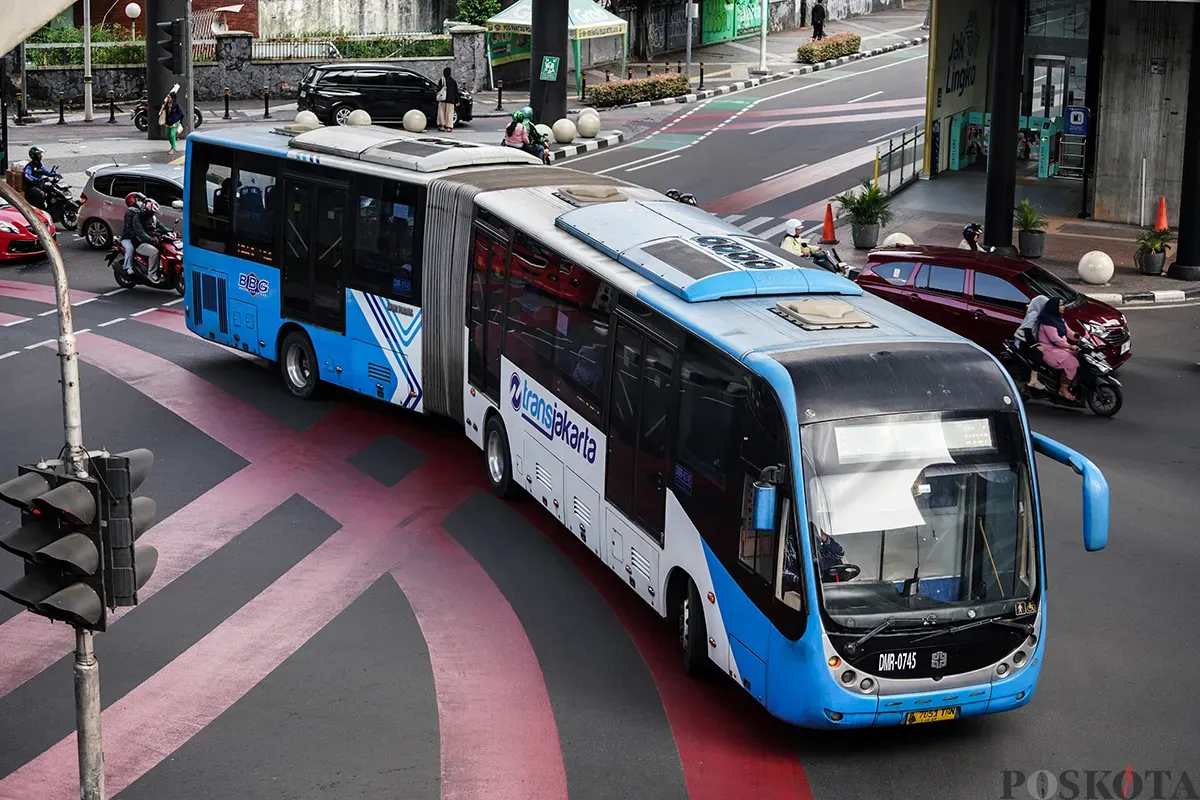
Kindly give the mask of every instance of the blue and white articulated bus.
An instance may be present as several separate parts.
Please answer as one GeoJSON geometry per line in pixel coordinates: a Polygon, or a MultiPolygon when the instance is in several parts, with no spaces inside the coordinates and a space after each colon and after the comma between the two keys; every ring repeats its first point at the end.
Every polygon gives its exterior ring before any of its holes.
{"type": "Polygon", "coordinates": [[[1107,542],[1108,490],[1102,474],[1083,456],[1030,430],[1017,390],[995,359],[972,344],[702,211],[617,179],[543,165],[519,151],[365,126],[292,132],[261,127],[194,134],[188,145],[185,225],[188,326],[201,337],[278,362],[291,394],[307,398],[322,380],[415,412],[453,417],[484,452],[488,481],[499,496],[528,493],[677,630],[687,672],[724,671],[779,719],[817,729],[909,724],[1007,711],[1031,701],[1044,658],[1046,633],[1045,548],[1034,453],[1041,453],[1082,475],[1084,545],[1091,552],[1107,542]]]}

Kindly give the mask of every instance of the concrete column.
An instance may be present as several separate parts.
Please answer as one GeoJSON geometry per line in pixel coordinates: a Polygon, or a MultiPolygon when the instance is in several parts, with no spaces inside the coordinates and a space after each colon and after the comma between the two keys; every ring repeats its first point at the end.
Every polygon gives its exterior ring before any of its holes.
{"type": "Polygon", "coordinates": [[[1177,259],[1168,269],[1168,277],[1191,281],[1200,280],[1200,52],[1194,46],[1200,36],[1200,10],[1194,10],[1188,101],[1182,172],[1177,259]]]}
{"type": "Polygon", "coordinates": [[[996,4],[992,40],[989,110],[991,114],[989,167],[985,200],[984,245],[1016,255],[1012,243],[1016,175],[1016,143],[1019,130],[1021,74],[1021,64],[1024,53],[1024,29],[1026,17],[1026,0],[1004,0],[996,4]]]}
{"type": "Polygon", "coordinates": [[[568,3],[561,0],[533,0],[530,73],[530,97],[536,123],[550,125],[567,115],[568,25],[568,3]],[[541,80],[541,73],[545,57],[558,58],[557,77],[552,81],[541,80]]]}

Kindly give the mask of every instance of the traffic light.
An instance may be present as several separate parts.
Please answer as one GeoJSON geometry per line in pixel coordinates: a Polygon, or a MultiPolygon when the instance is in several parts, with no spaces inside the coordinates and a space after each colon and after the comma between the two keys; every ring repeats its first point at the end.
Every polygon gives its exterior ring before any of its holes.
{"type": "Polygon", "coordinates": [[[157,39],[157,43],[168,55],[158,57],[157,61],[176,75],[181,75],[185,73],[186,32],[184,18],[170,21],[156,23],[156,25],[167,37],[157,39]]]}
{"type": "Polygon", "coordinates": [[[49,619],[63,621],[84,630],[105,631],[107,621],[103,599],[105,595],[99,488],[96,479],[59,475],[50,469],[21,465],[17,478],[0,485],[0,499],[22,509],[22,527],[0,535],[0,547],[25,559],[25,576],[0,590],[0,594],[49,619]]]}
{"type": "Polygon", "coordinates": [[[137,591],[144,586],[156,567],[158,554],[153,547],[135,545],[136,539],[150,526],[156,510],[153,499],[131,496],[144,480],[154,460],[152,451],[141,449],[89,460],[92,474],[86,477],[59,474],[52,468],[25,465],[18,467],[18,478],[0,485],[0,499],[22,509],[21,527],[0,535],[0,547],[25,559],[25,576],[0,590],[0,594],[49,619],[67,622],[77,628],[98,632],[107,630],[107,609],[137,605],[137,591]]]}

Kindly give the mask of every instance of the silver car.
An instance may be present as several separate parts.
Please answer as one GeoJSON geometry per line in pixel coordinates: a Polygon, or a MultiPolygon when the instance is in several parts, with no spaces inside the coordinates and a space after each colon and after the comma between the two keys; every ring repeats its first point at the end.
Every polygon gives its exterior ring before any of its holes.
{"type": "Polygon", "coordinates": [[[89,245],[97,249],[104,249],[110,246],[114,237],[121,233],[126,209],[125,197],[131,192],[139,192],[156,201],[160,205],[159,222],[172,229],[181,218],[184,177],[184,167],[166,164],[135,165],[102,167],[90,171],[91,175],[82,192],[83,200],[79,213],[80,225],[79,229],[89,245]]]}

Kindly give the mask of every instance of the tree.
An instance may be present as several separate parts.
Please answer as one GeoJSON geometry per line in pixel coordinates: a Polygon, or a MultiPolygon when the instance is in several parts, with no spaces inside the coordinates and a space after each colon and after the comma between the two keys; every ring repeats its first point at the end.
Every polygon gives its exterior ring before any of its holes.
{"type": "Polygon", "coordinates": [[[501,11],[500,0],[458,0],[457,7],[457,15],[458,21],[476,25],[484,25],[488,19],[501,11]]]}

